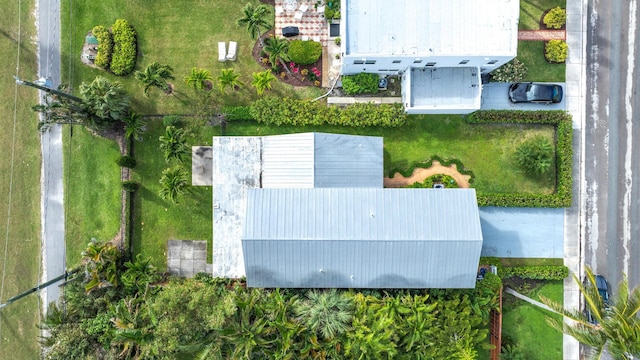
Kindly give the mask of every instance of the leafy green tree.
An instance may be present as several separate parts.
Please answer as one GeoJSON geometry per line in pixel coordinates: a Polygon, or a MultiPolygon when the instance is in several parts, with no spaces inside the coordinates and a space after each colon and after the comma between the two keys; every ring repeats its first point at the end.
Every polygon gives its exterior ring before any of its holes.
{"type": "Polygon", "coordinates": [[[184,78],[186,84],[192,87],[196,90],[204,90],[210,84],[213,79],[212,75],[210,71],[205,69],[200,69],[193,67],[190,75],[184,78]]]}
{"type": "Polygon", "coordinates": [[[528,175],[535,176],[540,176],[549,172],[553,163],[554,148],[549,139],[541,135],[539,135],[525,141],[517,147],[515,157],[517,162],[528,175]]]}
{"type": "Polygon", "coordinates": [[[116,121],[122,120],[129,112],[130,103],[129,102],[129,97],[118,82],[112,82],[101,76],[97,76],[91,83],[82,83],[80,86],[80,93],[83,100],[83,108],[90,114],[95,125],[99,127],[105,125],[112,124],[116,121]]]}
{"type": "Polygon", "coordinates": [[[346,333],[345,353],[349,358],[358,359],[385,359],[392,358],[398,355],[397,346],[394,340],[395,336],[393,329],[393,320],[385,316],[375,316],[374,312],[370,306],[379,302],[376,298],[358,293],[355,297],[356,310],[354,315],[352,329],[346,333]]]}
{"type": "Polygon", "coordinates": [[[274,75],[268,70],[263,71],[252,74],[253,78],[251,85],[255,87],[258,95],[262,95],[266,90],[271,90],[272,86],[272,81],[276,79],[274,75]]]}
{"type": "Polygon", "coordinates": [[[336,337],[346,332],[350,327],[353,315],[354,307],[353,301],[342,292],[337,292],[335,289],[324,291],[311,290],[307,292],[307,298],[298,302],[295,311],[300,321],[313,332],[328,340],[336,337]]]}
{"type": "Polygon", "coordinates": [[[625,275],[614,296],[610,298],[610,303],[607,307],[597,289],[595,276],[590,268],[586,266],[585,271],[587,283],[583,284],[574,273],[574,278],[585,300],[586,306],[597,323],[589,323],[586,314],[579,310],[569,310],[558,304],[546,298],[541,298],[542,302],[566,318],[571,319],[574,323],[570,325],[557,319],[547,317],[547,322],[553,327],[573,337],[581,343],[595,350],[595,357],[599,359],[605,350],[616,359],[622,359],[629,360],[640,357],[640,320],[638,316],[640,312],[640,286],[630,290],[628,284],[628,279],[625,275]]]}
{"type": "Polygon", "coordinates": [[[186,171],[182,167],[178,166],[176,167],[164,169],[160,180],[161,187],[160,191],[160,195],[162,199],[169,200],[176,203],[179,195],[183,194],[188,180],[186,171]]]}
{"type": "Polygon", "coordinates": [[[133,139],[137,141],[142,141],[143,139],[142,135],[146,130],[146,124],[140,115],[132,112],[128,114],[128,116],[124,117],[122,121],[124,122],[125,128],[125,137],[128,139],[133,139]]]}
{"type": "Polygon", "coordinates": [[[255,6],[248,2],[243,9],[243,17],[236,21],[237,26],[242,27],[246,27],[252,39],[258,38],[261,46],[265,46],[264,45],[261,35],[262,30],[266,31],[272,27],[272,26],[268,20],[270,13],[268,6],[262,4],[255,6]]]}
{"type": "Polygon", "coordinates": [[[173,73],[173,69],[171,66],[157,62],[152,62],[147,66],[143,72],[137,71],[135,73],[135,78],[144,85],[144,95],[148,97],[149,95],[149,91],[152,87],[156,87],[166,92],[169,92],[171,88],[167,80],[174,79],[173,73]]]}
{"type": "Polygon", "coordinates": [[[278,62],[291,76],[291,72],[285,63],[285,61],[289,61],[291,60],[288,54],[289,45],[289,41],[283,38],[278,38],[275,37],[268,39],[266,46],[265,45],[264,50],[268,55],[273,68],[277,68],[278,62]]]}
{"type": "Polygon", "coordinates": [[[238,87],[244,84],[239,80],[240,74],[235,73],[234,69],[230,68],[228,69],[222,69],[221,74],[218,78],[218,84],[220,92],[225,92],[226,88],[228,87],[232,89],[236,89],[238,87]]]}
{"type": "Polygon", "coordinates": [[[189,149],[186,143],[186,137],[182,128],[177,128],[174,126],[167,126],[163,135],[159,137],[160,145],[160,149],[164,151],[165,159],[168,162],[174,159],[178,160],[180,163],[189,153],[189,149]]]}

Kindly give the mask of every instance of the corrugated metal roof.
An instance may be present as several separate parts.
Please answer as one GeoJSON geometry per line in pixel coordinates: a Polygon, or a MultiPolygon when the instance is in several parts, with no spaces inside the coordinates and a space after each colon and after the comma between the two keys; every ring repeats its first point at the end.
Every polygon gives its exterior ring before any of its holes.
{"type": "Polygon", "coordinates": [[[242,243],[248,285],[256,287],[338,287],[379,288],[473,288],[483,239],[474,189],[406,189],[319,188],[313,189],[249,189],[242,243]]]}
{"type": "Polygon", "coordinates": [[[376,137],[321,133],[301,133],[263,137],[262,172],[262,187],[267,188],[301,188],[324,187],[383,187],[383,137],[376,137]]]}
{"type": "Polygon", "coordinates": [[[395,0],[391,2],[387,0],[344,0],[342,22],[346,22],[346,44],[347,54],[412,54],[426,56],[489,55],[517,55],[517,35],[519,16],[519,0],[395,0]]]}

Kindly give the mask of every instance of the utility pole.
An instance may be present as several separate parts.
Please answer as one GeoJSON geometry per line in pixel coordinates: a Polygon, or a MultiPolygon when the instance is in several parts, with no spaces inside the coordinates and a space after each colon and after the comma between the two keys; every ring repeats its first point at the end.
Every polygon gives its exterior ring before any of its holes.
{"type": "Polygon", "coordinates": [[[12,76],[15,78],[17,85],[24,85],[32,87],[46,92],[50,94],[53,94],[67,98],[78,102],[82,102],[83,100],[77,97],[58,90],[50,87],[46,86],[49,81],[45,79],[40,79],[33,82],[25,81],[20,79],[16,76],[12,76]]]}
{"type": "Polygon", "coordinates": [[[30,289],[7,300],[7,302],[3,304],[0,304],[0,309],[1,309],[10,304],[24,297],[41,289],[45,288],[54,283],[60,280],[65,279],[65,283],[68,276],[73,274],[79,271],[78,268],[70,271],[65,271],[64,274],[57,277],[30,289]]]}

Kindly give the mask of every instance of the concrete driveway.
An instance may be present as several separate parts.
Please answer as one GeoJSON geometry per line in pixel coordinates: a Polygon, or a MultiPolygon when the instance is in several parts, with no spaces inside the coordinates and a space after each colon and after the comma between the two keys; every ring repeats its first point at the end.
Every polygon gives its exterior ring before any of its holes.
{"type": "MultiPolygon", "coordinates": [[[[529,111],[538,110],[566,110],[565,97],[563,96],[562,102],[555,104],[537,104],[521,103],[515,104],[510,101],[508,97],[508,89],[511,83],[489,83],[483,85],[482,92],[481,110],[525,110],[529,111]]],[[[566,87],[564,83],[552,83],[555,84],[561,85],[566,95],[566,87]]]]}

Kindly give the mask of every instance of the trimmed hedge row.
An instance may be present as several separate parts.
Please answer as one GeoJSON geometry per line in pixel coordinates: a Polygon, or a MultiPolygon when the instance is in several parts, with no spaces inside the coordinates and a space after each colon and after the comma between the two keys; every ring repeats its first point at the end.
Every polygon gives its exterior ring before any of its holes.
{"type": "Polygon", "coordinates": [[[114,49],[110,66],[112,72],[116,75],[124,76],[132,72],[135,66],[137,58],[137,44],[136,33],[133,27],[125,19],[117,19],[112,28],[114,43],[114,49]]]}
{"type": "Polygon", "coordinates": [[[556,191],[552,194],[515,194],[493,193],[477,193],[478,206],[527,207],[570,207],[572,202],[572,164],[573,158],[572,139],[573,133],[571,116],[563,111],[513,111],[491,110],[489,111],[476,111],[466,118],[468,122],[474,124],[501,123],[526,124],[550,124],[555,126],[556,130],[556,191]]]}
{"type": "Polygon", "coordinates": [[[523,279],[550,280],[562,280],[569,276],[569,269],[565,266],[525,266],[521,267],[502,267],[502,274],[498,273],[502,278],[517,277],[523,279]]]}
{"type": "Polygon", "coordinates": [[[288,98],[265,97],[255,101],[251,107],[250,114],[257,122],[272,125],[292,125],[296,126],[323,125],[335,125],[359,127],[373,126],[388,127],[400,127],[406,122],[407,116],[401,104],[386,104],[356,103],[343,108],[335,107],[327,107],[322,103],[303,100],[295,100],[288,98]]]}
{"type": "Polygon", "coordinates": [[[92,34],[97,38],[98,42],[98,51],[95,58],[94,63],[97,66],[107,69],[111,61],[114,43],[113,40],[113,36],[109,30],[105,26],[97,25],[92,30],[92,34]]]}
{"type": "Polygon", "coordinates": [[[413,173],[416,168],[427,168],[431,167],[434,160],[438,161],[441,165],[445,166],[449,166],[455,164],[457,169],[460,174],[470,176],[469,183],[470,184],[474,183],[475,175],[471,170],[466,169],[460,160],[456,159],[452,159],[446,160],[437,155],[433,155],[428,160],[421,162],[416,162],[412,164],[409,168],[405,169],[392,168],[388,173],[388,177],[393,177],[396,173],[400,173],[404,177],[410,177],[413,173]]]}

